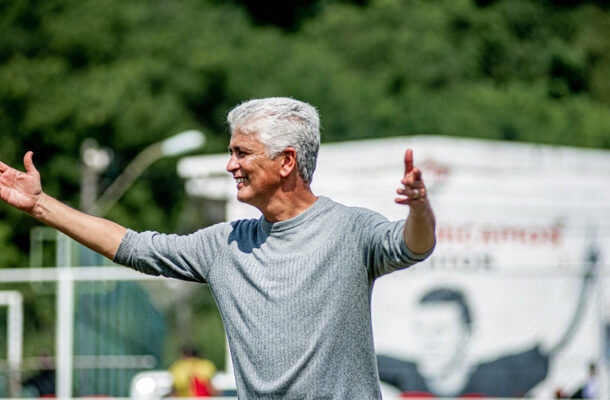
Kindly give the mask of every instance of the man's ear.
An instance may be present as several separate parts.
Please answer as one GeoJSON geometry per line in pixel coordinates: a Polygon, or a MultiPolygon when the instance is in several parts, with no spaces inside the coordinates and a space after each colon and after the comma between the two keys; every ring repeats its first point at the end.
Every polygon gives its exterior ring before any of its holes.
{"type": "Polygon", "coordinates": [[[297,169],[296,149],[289,147],[283,151],[282,155],[283,155],[281,168],[280,170],[280,174],[282,178],[286,178],[297,169]]]}

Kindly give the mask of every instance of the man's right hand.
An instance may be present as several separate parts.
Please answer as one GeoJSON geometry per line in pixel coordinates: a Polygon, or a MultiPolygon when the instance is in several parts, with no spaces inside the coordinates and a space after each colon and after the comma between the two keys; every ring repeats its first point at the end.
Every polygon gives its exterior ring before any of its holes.
{"type": "Polygon", "coordinates": [[[33,163],[32,159],[33,153],[29,150],[24,157],[25,173],[10,167],[0,161],[0,198],[8,204],[28,213],[41,222],[51,227],[59,230],[73,239],[112,260],[127,230],[120,225],[108,220],[88,215],[70,207],[47,195],[42,190],[40,176],[33,163]]]}
{"type": "Polygon", "coordinates": [[[40,176],[32,161],[33,153],[29,150],[24,157],[24,164],[26,171],[25,173],[17,170],[5,164],[0,161],[0,198],[8,204],[16,208],[31,214],[35,205],[42,194],[42,190],[40,176]]]}

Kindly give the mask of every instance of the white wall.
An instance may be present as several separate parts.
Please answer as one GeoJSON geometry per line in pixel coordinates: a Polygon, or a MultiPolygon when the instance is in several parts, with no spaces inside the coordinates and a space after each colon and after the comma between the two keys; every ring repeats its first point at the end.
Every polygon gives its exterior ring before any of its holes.
{"type": "MultiPolygon", "coordinates": [[[[575,390],[585,379],[587,364],[592,361],[602,362],[605,343],[604,328],[610,323],[610,285],[608,258],[610,251],[610,152],[595,150],[431,136],[416,136],[322,145],[313,184],[314,192],[346,204],[362,206],[377,210],[393,220],[406,217],[407,209],[394,203],[395,192],[404,171],[404,150],[414,148],[415,165],[421,168],[437,218],[438,243],[433,257],[414,268],[382,278],[376,283],[372,306],[376,345],[379,352],[415,361],[421,351],[415,344],[412,317],[417,314],[417,301],[424,292],[437,286],[449,286],[463,291],[470,305],[473,319],[468,355],[472,365],[522,351],[539,344],[542,352],[553,347],[568,330],[578,306],[591,247],[595,247],[601,256],[591,273],[604,278],[591,280],[579,311],[580,317],[568,340],[558,353],[549,358],[550,366],[547,378],[531,392],[538,397],[550,397],[559,386],[569,392],[575,390]]],[[[258,217],[258,211],[235,200],[235,184],[224,170],[228,155],[214,155],[181,159],[179,173],[187,179],[187,188],[192,195],[228,199],[227,219],[258,217]]]]}

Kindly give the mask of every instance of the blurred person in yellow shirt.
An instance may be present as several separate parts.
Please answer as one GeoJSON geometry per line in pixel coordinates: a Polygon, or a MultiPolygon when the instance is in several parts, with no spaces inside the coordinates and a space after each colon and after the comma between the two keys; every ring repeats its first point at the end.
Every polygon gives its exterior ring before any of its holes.
{"type": "Polygon", "coordinates": [[[211,382],[212,378],[216,372],[216,367],[212,361],[200,357],[194,349],[186,348],[182,350],[181,358],[173,363],[169,368],[174,380],[174,395],[178,397],[199,397],[214,396],[218,394],[211,382]]]}

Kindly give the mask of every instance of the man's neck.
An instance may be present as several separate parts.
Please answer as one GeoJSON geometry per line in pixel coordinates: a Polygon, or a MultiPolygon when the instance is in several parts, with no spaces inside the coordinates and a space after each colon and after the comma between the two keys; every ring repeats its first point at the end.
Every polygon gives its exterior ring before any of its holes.
{"type": "Polygon", "coordinates": [[[318,197],[313,194],[309,187],[301,187],[287,192],[282,192],[276,195],[266,203],[264,207],[258,207],[269,222],[275,222],[284,221],[296,217],[305,211],[317,201],[318,197]]]}

